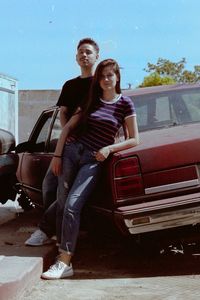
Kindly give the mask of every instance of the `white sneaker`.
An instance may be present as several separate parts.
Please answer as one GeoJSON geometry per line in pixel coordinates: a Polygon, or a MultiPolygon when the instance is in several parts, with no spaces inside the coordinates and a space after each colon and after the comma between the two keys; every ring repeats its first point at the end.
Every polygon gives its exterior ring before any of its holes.
{"type": "Polygon", "coordinates": [[[51,237],[52,240],[57,241],[57,239],[56,235],[55,235],[51,237]]]}
{"type": "Polygon", "coordinates": [[[37,230],[32,234],[30,238],[25,241],[25,245],[30,246],[40,246],[52,243],[53,241],[49,238],[48,237],[44,232],[39,229],[37,230]]]}
{"type": "Polygon", "coordinates": [[[57,260],[55,264],[51,266],[50,267],[49,269],[40,276],[44,279],[59,279],[67,277],[73,276],[74,272],[73,271],[72,264],[68,265],[61,261],[57,260]]]}

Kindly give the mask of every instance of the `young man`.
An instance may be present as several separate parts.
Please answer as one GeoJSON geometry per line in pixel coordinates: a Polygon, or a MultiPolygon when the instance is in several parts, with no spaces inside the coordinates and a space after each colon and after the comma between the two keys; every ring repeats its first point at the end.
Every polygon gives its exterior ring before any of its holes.
{"type": "MultiPolygon", "coordinates": [[[[77,46],[76,60],[79,66],[81,71],[81,75],[77,77],[70,80],[66,81],[62,88],[60,96],[56,105],[60,106],[60,119],[62,128],[70,118],[75,111],[78,106],[83,102],[87,95],[89,91],[94,71],[95,64],[98,59],[99,55],[99,46],[93,39],[89,38],[85,38],[80,40],[77,46]]],[[[50,219],[51,227],[47,231],[49,236],[53,236],[55,231],[55,224],[56,208],[54,202],[56,199],[56,194],[58,182],[58,178],[52,173],[50,166],[43,181],[42,187],[44,208],[45,210],[51,206],[48,215],[48,219],[50,219]]],[[[42,230],[41,231],[43,222],[47,216],[45,214],[39,225],[40,229],[36,230],[31,236],[25,243],[26,245],[31,246],[39,246],[50,243],[52,242],[42,230]]]]}
{"type": "MultiPolygon", "coordinates": [[[[81,75],[77,77],[70,80],[66,81],[62,88],[62,90],[59,98],[57,104],[60,108],[60,119],[62,128],[70,118],[76,109],[85,98],[89,90],[92,79],[92,76],[94,72],[94,67],[99,55],[99,48],[96,42],[90,38],[85,38],[80,40],[77,47],[76,61],[80,67],[81,75]]],[[[57,177],[53,175],[53,174],[49,168],[43,182],[42,191],[43,189],[43,201],[45,210],[54,202],[56,198],[57,182],[57,177]]]]}

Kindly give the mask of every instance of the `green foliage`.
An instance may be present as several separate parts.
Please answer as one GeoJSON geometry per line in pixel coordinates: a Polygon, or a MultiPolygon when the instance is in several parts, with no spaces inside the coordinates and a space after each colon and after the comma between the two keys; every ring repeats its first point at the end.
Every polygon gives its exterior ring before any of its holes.
{"type": "Polygon", "coordinates": [[[169,60],[161,58],[159,58],[156,64],[148,63],[146,69],[143,69],[147,72],[151,74],[150,75],[144,78],[143,82],[139,85],[139,87],[150,86],[167,84],[180,83],[194,83],[200,81],[200,65],[198,65],[194,66],[194,70],[193,71],[189,71],[185,69],[186,60],[187,59],[183,58],[178,62],[173,62],[169,60]]]}
{"type": "Polygon", "coordinates": [[[146,87],[162,85],[166,85],[175,84],[176,82],[173,78],[166,76],[167,77],[162,77],[157,73],[155,72],[151,74],[150,75],[145,77],[141,85],[138,86],[141,87],[146,87]]]}

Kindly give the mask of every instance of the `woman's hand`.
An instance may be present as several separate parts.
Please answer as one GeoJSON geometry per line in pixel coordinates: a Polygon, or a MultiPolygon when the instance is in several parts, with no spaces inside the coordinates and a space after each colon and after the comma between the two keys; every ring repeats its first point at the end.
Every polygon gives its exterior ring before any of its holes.
{"type": "Polygon", "coordinates": [[[61,174],[62,168],[62,161],[61,157],[53,157],[51,163],[51,169],[55,176],[59,176],[61,174]]]}
{"type": "Polygon", "coordinates": [[[101,162],[105,160],[109,155],[110,154],[110,150],[109,147],[105,147],[101,148],[97,153],[96,151],[95,157],[97,161],[101,161],[101,162]]]}

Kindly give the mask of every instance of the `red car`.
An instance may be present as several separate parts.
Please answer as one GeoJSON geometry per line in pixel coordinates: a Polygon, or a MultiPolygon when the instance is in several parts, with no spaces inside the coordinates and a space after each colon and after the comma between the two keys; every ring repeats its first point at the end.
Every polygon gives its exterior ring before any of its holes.
{"type": "MultiPolygon", "coordinates": [[[[113,154],[106,162],[102,179],[88,203],[87,208],[94,220],[106,220],[125,235],[129,235],[200,223],[200,184],[199,180],[200,162],[200,84],[184,85],[162,86],[123,91],[123,93],[131,97],[135,104],[140,135],[140,146],[113,154]]],[[[18,145],[17,150],[20,159],[17,173],[18,187],[21,191],[21,203],[25,204],[29,197],[34,204],[42,205],[41,192],[41,184],[50,161],[60,132],[59,107],[53,107],[43,111],[32,132],[28,142],[18,145]]]]}

